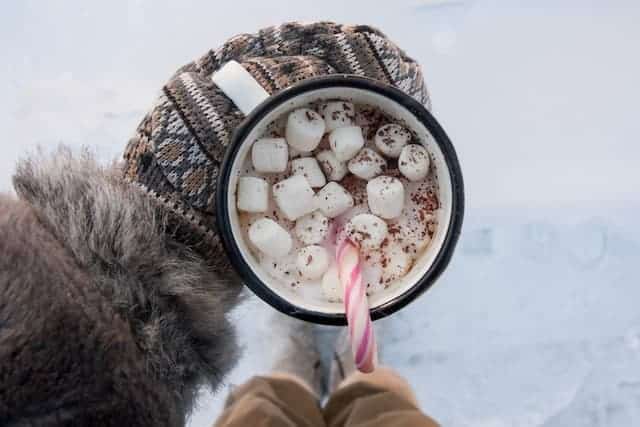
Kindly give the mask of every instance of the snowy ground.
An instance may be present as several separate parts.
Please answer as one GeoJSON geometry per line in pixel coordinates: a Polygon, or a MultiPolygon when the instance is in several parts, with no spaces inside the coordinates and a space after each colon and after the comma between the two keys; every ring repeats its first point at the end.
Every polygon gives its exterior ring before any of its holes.
{"type": "MultiPolygon", "coordinates": [[[[215,1],[125,0],[99,2],[27,0],[3,4],[0,19],[0,149],[0,191],[10,190],[10,177],[16,158],[39,145],[50,148],[61,142],[74,146],[89,145],[105,160],[117,156],[163,82],[180,66],[234,34],[293,19],[367,23],[380,27],[423,64],[436,115],[452,138],[460,156],[467,188],[468,209],[461,242],[450,268],[430,292],[400,313],[382,322],[389,338],[382,357],[405,374],[416,388],[424,409],[447,426],[604,426],[623,427],[640,425],[640,289],[635,269],[640,263],[640,187],[637,101],[640,97],[639,8],[637,2],[557,1],[516,2],[481,0],[402,0],[386,2],[326,0],[322,2],[234,0],[232,8],[215,1]]],[[[234,313],[247,351],[228,383],[238,383],[268,368],[271,357],[261,343],[266,332],[247,317],[268,320],[269,308],[252,299],[234,313]]],[[[191,426],[209,426],[221,406],[224,390],[216,396],[204,395],[191,426]]]]}
{"type": "MultiPolygon", "coordinates": [[[[449,270],[433,289],[403,311],[380,322],[386,338],[381,358],[399,370],[415,387],[424,409],[446,426],[538,426],[551,427],[574,426],[632,426],[640,424],[640,296],[636,268],[640,260],[640,230],[636,224],[639,206],[560,208],[533,210],[513,208],[475,212],[469,218],[456,256],[449,270]]],[[[270,310],[254,298],[236,312],[246,355],[228,381],[237,385],[253,374],[266,371],[273,355],[263,350],[279,347],[268,334],[270,310]]],[[[191,426],[208,426],[218,412],[225,393],[213,397],[206,395],[201,401],[202,408],[192,419],[191,426]]]]}

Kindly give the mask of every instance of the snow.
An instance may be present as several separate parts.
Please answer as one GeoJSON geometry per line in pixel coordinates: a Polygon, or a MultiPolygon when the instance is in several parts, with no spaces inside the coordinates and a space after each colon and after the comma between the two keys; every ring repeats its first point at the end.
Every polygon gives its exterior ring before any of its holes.
{"type": "MultiPolygon", "coordinates": [[[[636,2],[542,1],[528,3],[481,0],[402,0],[392,3],[328,0],[321,2],[236,0],[233,7],[221,8],[218,2],[146,0],[89,3],[71,0],[66,2],[7,2],[0,17],[0,127],[3,133],[0,161],[0,191],[10,190],[10,179],[16,159],[39,146],[49,149],[61,142],[75,146],[90,145],[104,161],[117,157],[165,80],[179,67],[234,34],[293,19],[310,20],[327,19],[378,26],[423,64],[436,115],[457,147],[465,177],[468,207],[462,238],[452,264],[432,290],[401,312],[378,323],[384,338],[383,359],[411,380],[424,409],[445,426],[605,426],[622,427],[640,425],[640,294],[635,266],[640,265],[640,188],[637,100],[640,96],[640,58],[637,53],[639,9],[636,2]]],[[[226,383],[236,385],[256,373],[266,372],[273,357],[268,320],[271,310],[253,297],[234,312],[245,353],[226,383]]],[[[222,406],[227,385],[214,396],[204,393],[190,426],[209,426],[222,406]]]]}

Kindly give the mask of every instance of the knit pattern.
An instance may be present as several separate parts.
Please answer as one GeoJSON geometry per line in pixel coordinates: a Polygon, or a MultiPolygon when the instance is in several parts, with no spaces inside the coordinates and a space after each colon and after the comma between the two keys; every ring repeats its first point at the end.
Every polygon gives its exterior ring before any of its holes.
{"type": "Polygon", "coordinates": [[[238,61],[271,95],[297,82],[313,77],[337,73],[364,76],[395,86],[430,109],[430,100],[419,65],[379,31],[369,26],[348,26],[327,22],[304,24],[294,22],[266,28],[254,34],[238,34],[217,49],[208,52],[200,58],[180,68],[164,87],[152,110],[145,116],[125,150],[125,178],[137,185],[171,211],[184,225],[184,238],[197,243],[205,254],[216,257],[223,255],[215,224],[215,193],[220,164],[231,141],[231,136],[244,117],[229,98],[213,82],[210,77],[229,60],[238,61]]]}

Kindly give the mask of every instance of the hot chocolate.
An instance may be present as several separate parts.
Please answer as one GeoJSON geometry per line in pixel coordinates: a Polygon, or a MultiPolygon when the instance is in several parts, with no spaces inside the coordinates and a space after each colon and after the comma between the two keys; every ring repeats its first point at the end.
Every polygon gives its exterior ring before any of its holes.
{"type": "Polygon", "coordinates": [[[438,226],[436,213],[440,206],[434,158],[409,128],[374,106],[352,103],[346,100],[326,100],[293,110],[273,121],[262,136],[255,140],[241,170],[236,190],[236,201],[243,236],[257,262],[277,282],[304,298],[319,301],[340,301],[342,297],[335,266],[335,247],[337,239],[345,236],[358,246],[363,260],[363,275],[369,296],[390,287],[409,272],[417,258],[426,250],[438,226]]]}

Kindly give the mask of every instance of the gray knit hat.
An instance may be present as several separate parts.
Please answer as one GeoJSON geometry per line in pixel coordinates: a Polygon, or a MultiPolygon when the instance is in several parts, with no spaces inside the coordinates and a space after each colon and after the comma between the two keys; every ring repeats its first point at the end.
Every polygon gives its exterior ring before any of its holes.
{"type": "Polygon", "coordinates": [[[395,86],[429,108],[429,98],[419,65],[378,30],[368,26],[346,26],[328,22],[310,24],[290,23],[266,28],[254,34],[244,34],[233,37],[219,48],[184,66],[169,80],[152,109],[143,119],[125,151],[125,178],[136,184],[175,214],[178,231],[184,240],[224,268],[228,266],[216,229],[215,212],[216,181],[224,154],[231,141],[232,133],[244,117],[235,105],[211,80],[212,74],[230,60],[238,61],[271,95],[306,78],[337,73],[352,74],[369,77],[395,86]]]}

